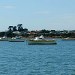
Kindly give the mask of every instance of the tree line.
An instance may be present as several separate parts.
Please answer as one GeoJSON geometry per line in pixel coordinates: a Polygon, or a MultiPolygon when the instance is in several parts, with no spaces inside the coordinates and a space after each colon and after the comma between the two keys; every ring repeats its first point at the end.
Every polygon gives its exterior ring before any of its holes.
{"type": "Polygon", "coordinates": [[[25,31],[25,32],[29,30],[27,28],[23,28],[22,24],[18,24],[17,26],[9,26],[8,28],[9,30],[7,31],[17,31],[22,32],[20,31],[25,31]]]}
{"type": "Polygon", "coordinates": [[[36,31],[38,30],[30,31],[26,28],[25,27],[24,29],[22,24],[18,24],[17,26],[13,26],[11,25],[9,26],[7,31],[5,32],[0,32],[0,37],[6,36],[9,37],[21,36],[24,37],[34,37],[38,36],[43,35],[46,37],[58,37],[56,38],[60,37],[59,38],[65,37],[63,38],[68,37],[75,38],[75,30],[70,31],[66,30],[60,31],[52,30],[48,30],[44,29],[40,30],[36,31]]]}
{"type": "Polygon", "coordinates": [[[18,36],[20,35],[16,32],[19,32],[22,36],[24,32],[28,32],[28,29],[27,28],[23,28],[23,25],[21,24],[16,25],[18,26],[13,26],[11,25],[9,26],[7,31],[5,32],[0,32],[0,37],[6,36],[9,37],[13,37],[18,36]],[[15,33],[14,34],[14,32],[15,32],[15,33]]]}

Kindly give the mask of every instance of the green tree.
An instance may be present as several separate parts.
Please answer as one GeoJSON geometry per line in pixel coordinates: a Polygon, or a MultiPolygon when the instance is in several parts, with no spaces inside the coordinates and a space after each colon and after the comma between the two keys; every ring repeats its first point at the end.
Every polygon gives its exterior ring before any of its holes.
{"type": "Polygon", "coordinates": [[[28,29],[26,28],[23,29],[24,32],[28,32],[28,29]]]}
{"type": "Polygon", "coordinates": [[[13,31],[13,26],[9,26],[8,28],[9,30],[7,31],[13,31]]]}
{"type": "Polygon", "coordinates": [[[17,27],[18,27],[18,31],[23,31],[23,29],[22,24],[18,24],[17,27]]]}
{"type": "Polygon", "coordinates": [[[15,25],[13,28],[13,31],[17,31],[17,27],[15,25]]]}

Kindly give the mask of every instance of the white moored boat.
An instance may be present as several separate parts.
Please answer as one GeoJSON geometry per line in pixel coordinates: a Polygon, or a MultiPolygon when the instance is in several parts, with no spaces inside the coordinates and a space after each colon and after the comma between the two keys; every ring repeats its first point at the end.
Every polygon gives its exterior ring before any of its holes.
{"type": "Polygon", "coordinates": [[[35,38],[28,41],[28,44],[31,45],[46,45],[57,44],[55,40],[54,39],[50,39],[50,40],[45,39],[43,35],[39,36],[41,37],[35,37],[35,38]]]}
{"type": "Polygon", "coordinates": [[[0,38],[0,41],[8,41],[8,38],[5,36],[4,36],[0,38]]]}
{"type": "Polygon", "coordinates": [[[11,42],[24,42],[24,40],[19,37],[14,37],[16,38],[11,38],[11,39],[7,41],[11,42]]]}

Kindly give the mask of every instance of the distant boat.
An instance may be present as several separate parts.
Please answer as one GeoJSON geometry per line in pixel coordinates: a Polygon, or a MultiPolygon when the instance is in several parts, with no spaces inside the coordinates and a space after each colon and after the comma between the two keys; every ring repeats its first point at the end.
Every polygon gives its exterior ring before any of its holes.
{"type": "Polygon", "coordinates": [[[6,31],[3,37],[0,37],[0,41],[8,41],[7,35],[6,31]]]}
{"type": "Polygon", "coordinates": [[[8,41],[8,38],[5,36],[1,37],[0,36],[0,41],[8,41]]]}
{"type": "Polygon", "coordinates": [[[41,37],[36,37],[33,39],[28,40],[28,44],[31,45],[48,45],[57,44],[55,40],[53,39],[49,40],[45,39],[43,35],[39,36],[41,37]]]}
{"type": "Polygon", "coordinates": [[[24,40],[19,37],[16,36],[15,38],[12,38],[7,41],[11,42],[24,42],[24,40]]]}
{"type": "Polygon", "coordinates": [[[62,38],[62,40],[75,40],[75,38],[71,38],[67,37],[68,38],[62,38]]]}

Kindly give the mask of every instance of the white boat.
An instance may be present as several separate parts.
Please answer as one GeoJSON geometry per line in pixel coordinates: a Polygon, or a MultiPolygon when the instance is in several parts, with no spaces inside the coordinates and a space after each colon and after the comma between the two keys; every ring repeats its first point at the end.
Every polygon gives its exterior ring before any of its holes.
{"type": "Polygon", "coordinates": [[[23,38],[18,37],[14,37],[10,39],[7,41],[12,42],[24,42],[26,40],[21,39],[23,38]]]}
{"type": "Polygon", "coordinates": [[[0,41],[8,41],[8,38],[5,36],[1,37],[0,36],[0,41]]]}
{"type": "Polygon", "coordinates": [[[68,38],[62,38],[62,40],[75,40],[75,38],[71,38],[67,37],[68,38]]]}
{"type": "Polygon", "coordinates": [[[35,37],[35,38],[28,41],[28,44],[31,45],[46,45],[57,44],[55,40],[54,39],[48,40],[43,37],[45,36],[41,36],[39,37],[35,37]]]}

